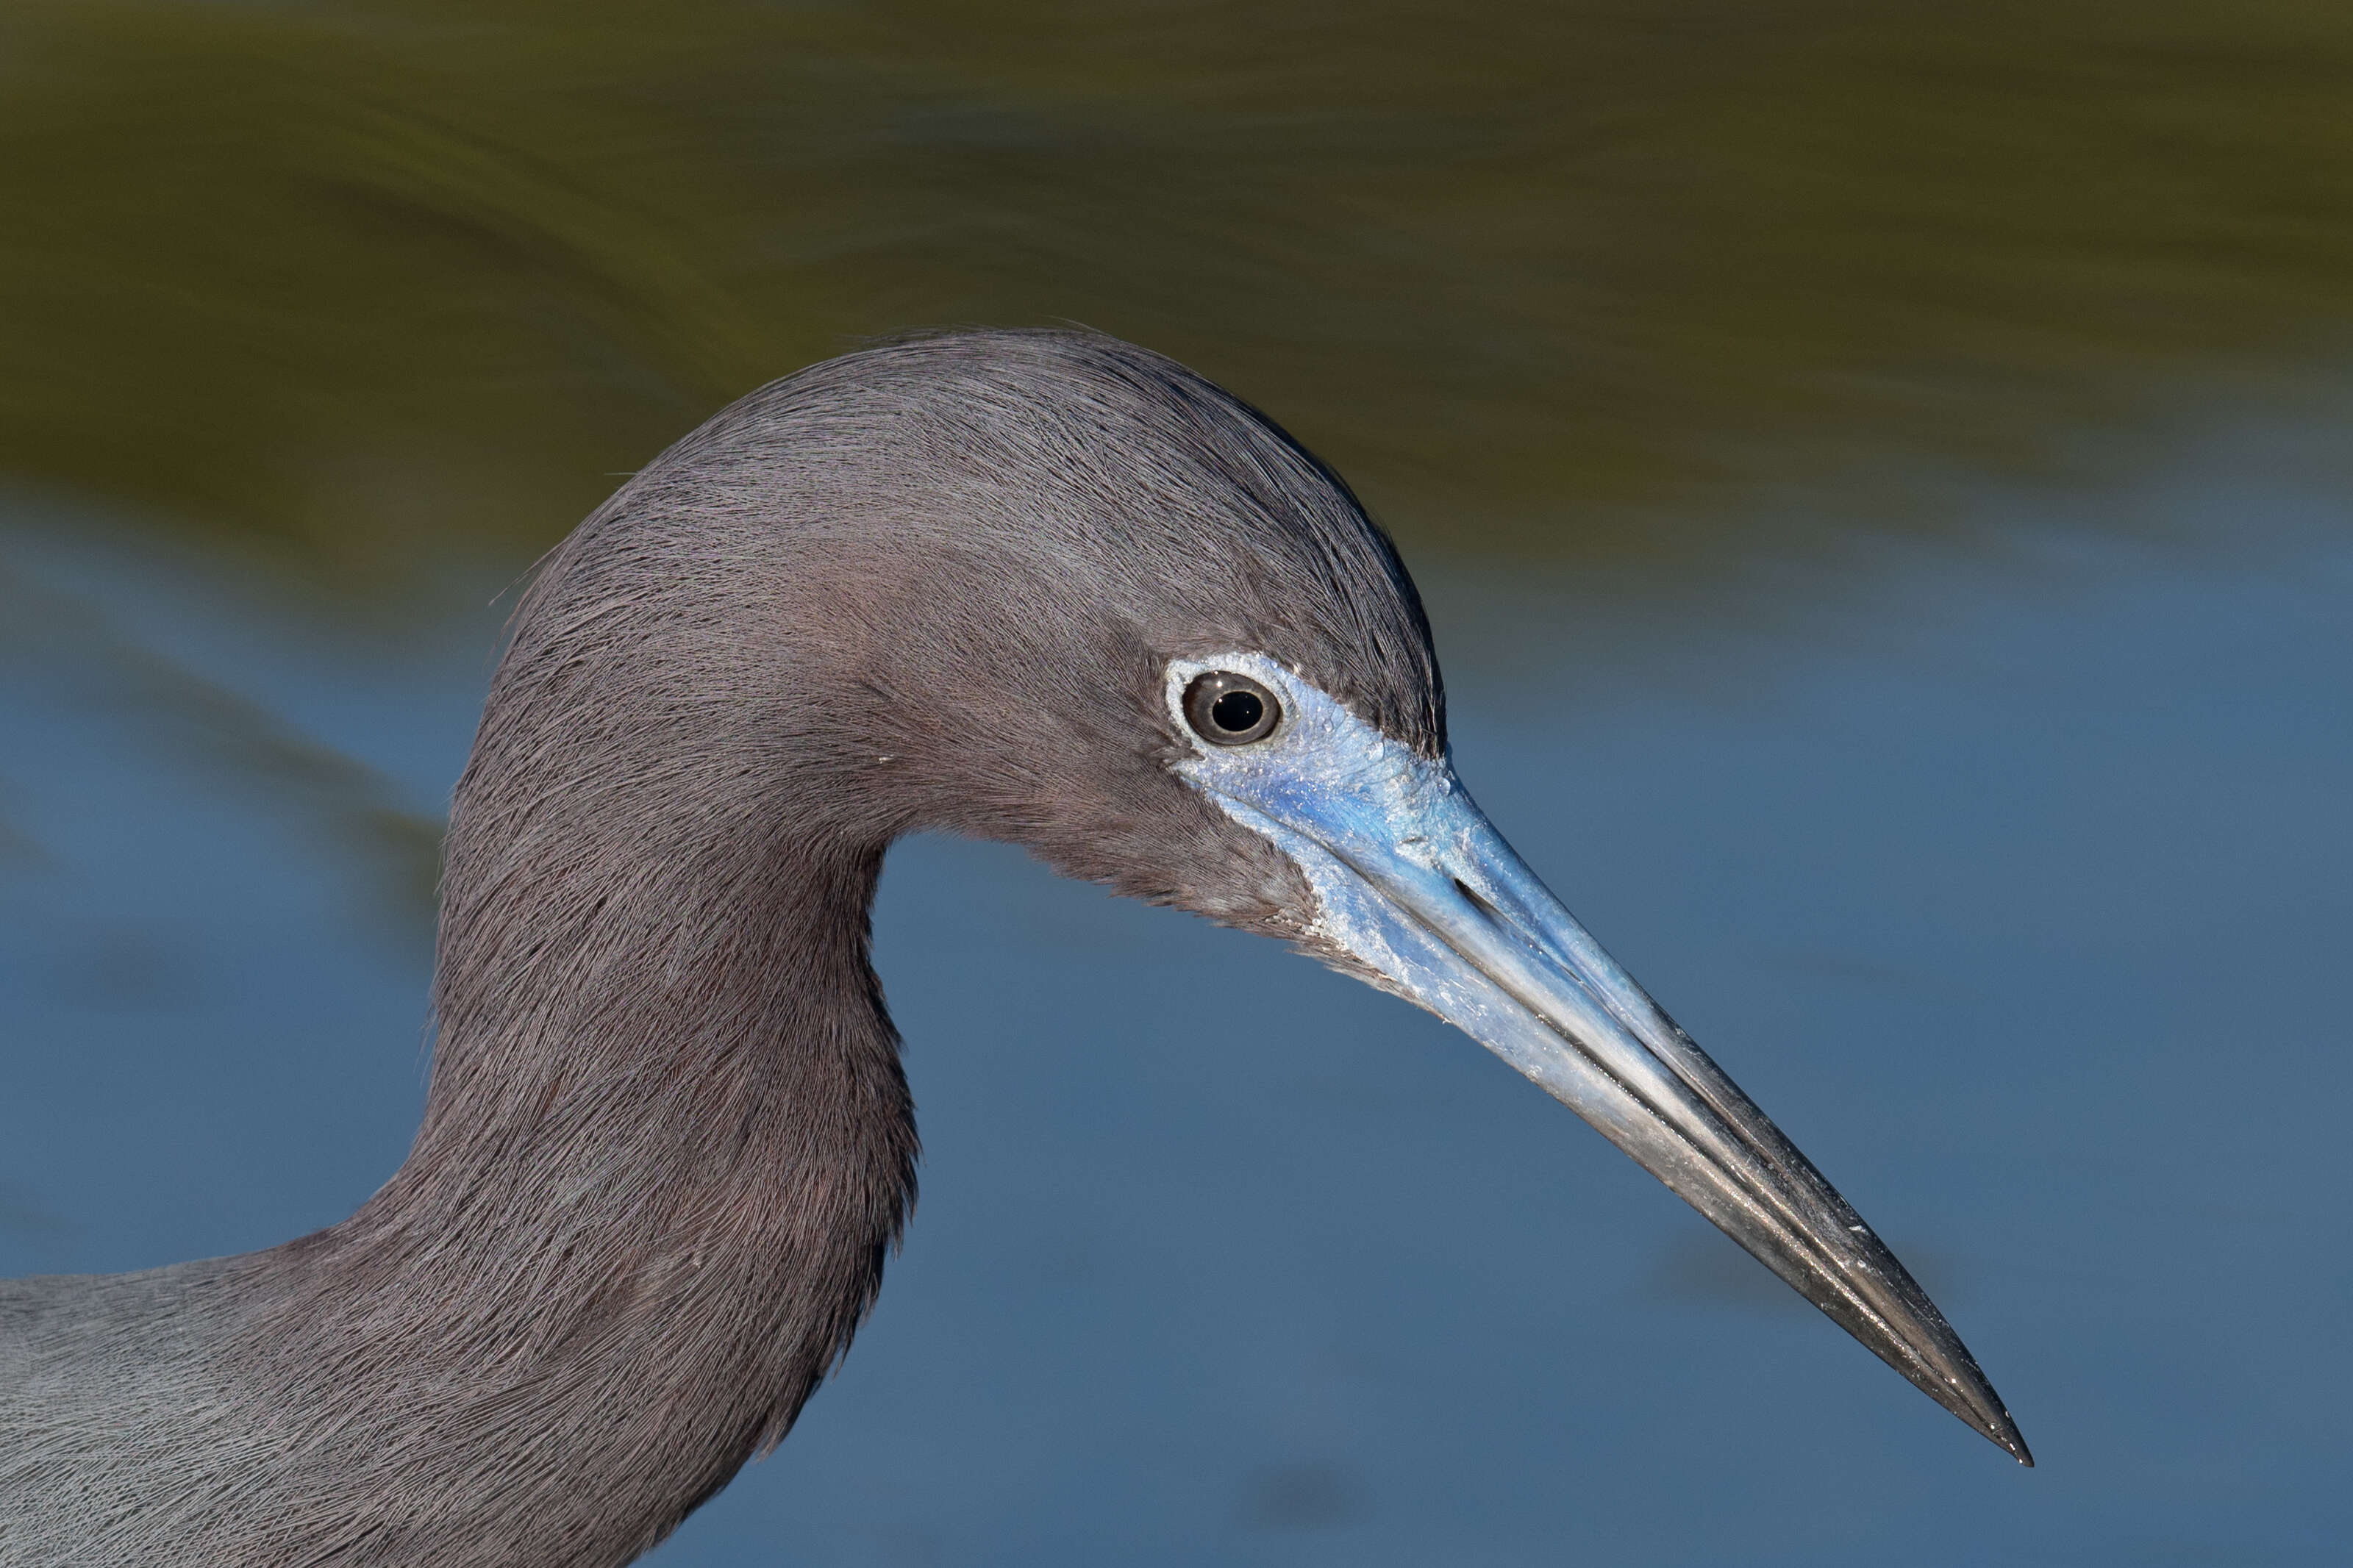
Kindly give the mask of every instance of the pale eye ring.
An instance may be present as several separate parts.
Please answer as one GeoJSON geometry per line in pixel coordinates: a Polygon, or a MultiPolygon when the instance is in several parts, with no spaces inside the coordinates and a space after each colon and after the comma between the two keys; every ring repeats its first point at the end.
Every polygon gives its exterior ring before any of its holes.
{"type": "Polygon", "coordinates": [[[1282,719],[1281,702],[1268,687],[1246,675],[1223,670],[1207,672],[1194,679],[1187,688],[1183,705],[1187,722],[1201,739],[1218,746],[1239,746],[1262,740],[1275,730],[1282,719]]]}

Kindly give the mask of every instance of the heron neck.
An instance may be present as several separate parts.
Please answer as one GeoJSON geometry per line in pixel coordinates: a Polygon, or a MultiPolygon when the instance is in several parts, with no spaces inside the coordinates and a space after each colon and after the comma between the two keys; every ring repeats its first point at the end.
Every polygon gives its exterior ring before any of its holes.
{"type": "Polygon", "coordinates": [[[512,823],[460,794],[435,995],[440,1030],[426,1120],[410,1156],[389,1184],[345,1224],[283,1249],[243,1374],[264,1388],[290,1436],[337,1461],[303,1467],[341,1530],[416,1533],[415,1552],[384,1561],[620,1563],[649,1546],[753,1455],[779,1440],[870,1305],[912,1194],[915,1137],[896,1045],[868,958],[868,917],[881,852],[770,835],[750,844],[742,815],[702,800],[690,825],[650,815],[575,818],[573,837],[538,828],[487,840],[482,830],[512,823]],[[598,838],[600,820],[633,820],[628,837],[598,838]]]}

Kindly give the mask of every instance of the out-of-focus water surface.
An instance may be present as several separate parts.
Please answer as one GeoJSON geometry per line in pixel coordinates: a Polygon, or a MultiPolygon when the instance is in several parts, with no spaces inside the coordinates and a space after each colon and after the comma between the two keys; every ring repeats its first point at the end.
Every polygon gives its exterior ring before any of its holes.
{"type": "Polygon", "coordinates": [[[279,542],[349,580],[459,550],[535,550],[659,446],[745,388],[864,335],[936,324],[1078,320],[1166,348],[1278,412],[1390,510],[1406,540],[1582,556],[1715,540],[1746,514],[1724,503],[1759,482],[1821,481],[1885,525],[1890,450],[2002,463],[2084,456],[2068,429],[2142,421],[2223,384],[2263,390],[2344,355],[2353,304],[2353,14],[2337,0],[1570,0],[1557,4],[1133,0],[979,5],[447,0],[15,0],[0,17],[0,468],[151,503],[191,529],[279,542]]]}
{"type": "Polygon", "coordinates": [[[1430,1018],[1253,941],[1056,881],[1010,851],[926,839],[893,852],[877,934],[927,1137],[923,1204],[874,1320],[795,1434],[657,1553],[663,1563],[2333,1563],[2348,1531],[2348,1030],[2339,980],[2353,942],[2353,11],[2327,4],[1588,5],[1485,8],[1190,5],[501,6],[24,2],[0,20],[0,1271],[119,1269],[268,1245],[342,1217],[397,1164],[418,1112],[434,847],[516,572],[627,471],[735,393],[872,331],[1078,318],[1179,353],[1272,410],[1357,479],[1399,535],[1432,604],[1464,776],[1522,851],[1914,1262],[2009,1399],[2043,1465],[2021,1473],[1837,1332],[1561,1109],[1430,1018]],[[1254,1005],[1205,1024],[1187,978],[1213,963],[1254,1005]]]}

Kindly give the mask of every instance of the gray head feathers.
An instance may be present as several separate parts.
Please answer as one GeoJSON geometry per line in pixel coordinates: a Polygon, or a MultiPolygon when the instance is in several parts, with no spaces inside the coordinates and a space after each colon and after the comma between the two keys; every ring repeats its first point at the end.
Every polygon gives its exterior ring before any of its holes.
{"type": "Polygon", "coordinates": [[[618,1564],[648,1548],[789,1424],[869,1307],[913,1192],[914,1124],[867,947],[867,912],[884,848],[900,833],[930,826],[1024,842],[1062,871],[1295,940],[1310,920],[1295,868],[1176,781],[1162,675],[1171,659],[1228,648],[1261,649],[1426,756],[1444,752],[1443,700],[1423,614],[1392,548],[1335,476],[1252,409],[1164,358],[1092,333],[1019,332],[918,338],[814,366],[732,405],[636,477],[549,556],[523,600],[453,808],[434,1001],[438,1038],[426,1122],[406,1164],[351,1221],[270,1251],[137,1276],[0,1284],[0,1564],[618,1564]]]}

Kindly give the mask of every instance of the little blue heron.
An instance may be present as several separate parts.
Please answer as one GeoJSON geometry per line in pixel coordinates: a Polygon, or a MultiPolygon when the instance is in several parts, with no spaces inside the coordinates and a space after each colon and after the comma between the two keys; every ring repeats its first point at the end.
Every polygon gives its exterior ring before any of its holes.
{"type": "Polygon", "coordinates": [[[869,913],[887,847],[929,828],[1020,843],[1061,872],[1276,938],[1445,1017],[1557,1097],[1902,1374],[2021,1461],[2031,1462],[2006,1409],[1936,1307],[1802,1154],[1578,926],[1492,827],[1451,771],[1440,676],[1422,605],[1393,548],[1339,478],[1257,411],[1167,359],[1099,334],[1033,331],[916,338],[820,363],[738,401],[630,479],[548,557],[522,598],[452,806],[433,992],[437,1042],[423,1124],[406,1163],[349,1220],[267,1251],[118,1276],[41,1278],[0,1284],[0,1563],[151,1568],[626,1563],[786,1433],[869,1309],[912,1198],[918,1144],[895,1033],[869,960],[869,913]]]}

